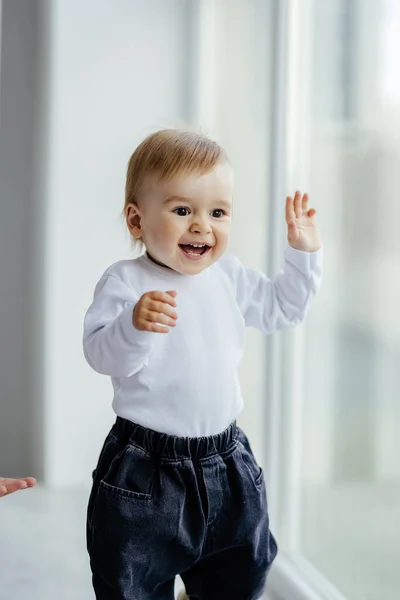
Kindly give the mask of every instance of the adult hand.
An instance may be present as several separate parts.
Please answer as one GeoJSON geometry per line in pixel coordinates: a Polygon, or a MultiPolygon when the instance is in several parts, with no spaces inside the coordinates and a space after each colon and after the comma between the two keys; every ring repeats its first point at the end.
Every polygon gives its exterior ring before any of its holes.
{"type": "Polygon", "coordinates": [[[29,487],[34,487],[36,484],[36,479],[32,477],[20,478],[21,479],[5,478],[0,478],[0,498],[4,496],[19,490],[28,488],[29,487]]]}

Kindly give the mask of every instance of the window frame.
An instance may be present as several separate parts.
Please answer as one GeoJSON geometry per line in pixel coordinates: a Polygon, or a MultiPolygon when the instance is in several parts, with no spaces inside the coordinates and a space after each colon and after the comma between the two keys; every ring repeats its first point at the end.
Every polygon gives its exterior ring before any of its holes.
{"type": "MultiPolygon", "coordinates": [[[[297,537],[300,530],[301,506],[301,453],[303,429],[303,362],[305,337],[303,325],[293,330],[268,338],[267,393],[270,399],[270,409],[266,423],[268,445],[266,451],[266,460],[269,483],[268,491],[271,522],[271,528],[275,527],[278,540],[292,551],[280,551],[270,573],[267,597],[271,600],[335,600],[347,600],[300,552],[300,541],[297,537]],[[290,382],[285,376],[285,372],[291,372],[290,382]]],[[[309,127],[307,121],[310,90],[304,84],[312,64],[310,59],[311,47],[311,0],[274,0],[274,79],[271,83],[274,93],[271,121],[271,155],[274,161],[272,172],[270,191],[272,217],[268,234],[271,241],[268,266],[271,273],[280,269],[285,236],[277,199],[293,194],[295,190],[304,185],[303,192],[307,188],[309,168],[307,153],[298,150],[307,146],[309,127]],[[297,52],[301,42],[302,53],[297,52]]]]}

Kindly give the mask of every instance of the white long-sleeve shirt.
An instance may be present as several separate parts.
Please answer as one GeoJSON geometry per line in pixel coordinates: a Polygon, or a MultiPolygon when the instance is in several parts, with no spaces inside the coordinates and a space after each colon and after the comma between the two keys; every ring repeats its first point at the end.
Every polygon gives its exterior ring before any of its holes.
{"type": "Polygon", "coordinates": [[[238,368],[243,353],[246,326],[251,326],[268,333],[294,326],[302,322],[321,281],[322,249],[311,254],[287,247],[283,269],[273,280],[254,270],[245,268],[236,257],[226,255],[198,275],[183,275],[155,263],[145,254],[138,258],[117,262],[106,271],[96,286],[93,302],[87,312],[84,324],[84,353],[88,362],[97,372],[110,376],[114,387],[113,409],[117,415],[148,428],[176,436],[195,437],[213,435],[221,432],[238,417],[243,405],[238,376],[238,368]],[[132,312],[138,300],[145,292],[177,290],[177,325],[166,334],[139,331],[132,325],[132,312]]]}

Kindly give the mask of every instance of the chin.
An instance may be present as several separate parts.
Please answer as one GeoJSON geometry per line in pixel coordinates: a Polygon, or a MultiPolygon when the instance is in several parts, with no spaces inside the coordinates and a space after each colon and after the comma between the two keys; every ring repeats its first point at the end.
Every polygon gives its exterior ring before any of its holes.
{"type": "Polygon", "coordinates": [[[200,273],[212,265],[215,261],[210,256],[200,261],[192,261],[194,262],[184,261],[186,262],[179,261],[179,265],[177,265],[177,270],[183,274],[192,275],[200,273]]]}

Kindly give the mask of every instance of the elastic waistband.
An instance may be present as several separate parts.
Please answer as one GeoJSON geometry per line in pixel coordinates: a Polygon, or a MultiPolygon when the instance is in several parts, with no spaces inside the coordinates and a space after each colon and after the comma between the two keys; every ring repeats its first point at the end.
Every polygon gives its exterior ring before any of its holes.
{"type": "Polygon", "coordinates": [[[151,430],[118,416],[112,429],[116,435],[127,443],[133,443],[142,448],[149,453],[164,458],[177,460],[182,459],[198,460],[213,456],[217,454],[224,454],[237,444],[238,432],[238,428],[235,421],[223,432],[214,436],[189,438],[179,437],[158,432],[151,430]]]}

